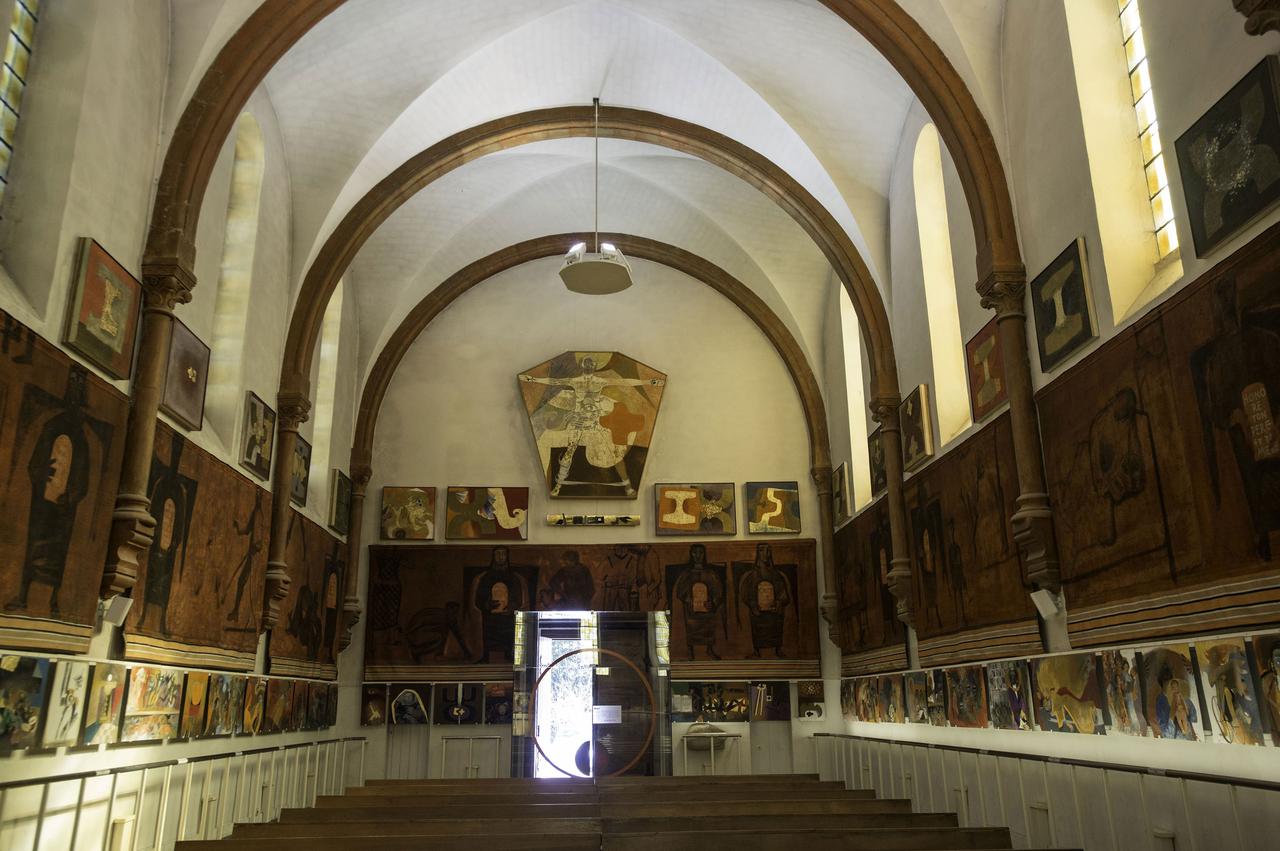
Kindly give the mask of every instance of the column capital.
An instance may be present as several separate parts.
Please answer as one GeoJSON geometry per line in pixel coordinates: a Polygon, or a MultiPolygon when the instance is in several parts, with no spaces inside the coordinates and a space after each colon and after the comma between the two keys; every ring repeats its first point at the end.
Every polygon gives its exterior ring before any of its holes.
{"type": "MultiPolygon", "coordinates": [[[[339,638],[339,653],[350,645],[354,626],[358,623],[362,612],[358,597],[348,595],[343,601],[343,626],[339,638]]],[[[349,564],[348,569],[353,569],[349,564]]]]}
{"type": "Polygon", "coordinates": [[[177,261],[146,264],[142,267],[142,280],[145,303],[148,308],[171,311],[179,304],[185,304],[191,301],[196,279],[192,271],[177,261]]]}
{"type": "Polygon", "coordinates": [[[277,394],[278,423],[280,430],[296,431],[308,419],[311,403],[304,391],[283,389],[277,394]]]}
{"type": "Polygon", "coordinates": [[[830,466],[816,466],[811,469],[811,476],[816,486],[816,490],[819,495],[830,495],[833,487],[832,481],[833,471],[830,466]]]}
{"type": "Polygon", "coordinates": [[[887,429],[895,430],[899,429],[899,407],[902,401],[899,395],[884,395],[874,397],[868,405],[873,419],[883,427],[887,429]]]}
{"type": "Polygon", "coordinates": [[[1246,18],[1245,23],[1245,32],[1252,36],[1259,36],[1271,31],[1280,30],[1280,0],[1233,0],[1233,4],[1237,12],[1246,18]]]}
{"type": "Polygon", "coordinates": [[[994,309],[999,317],[1017,315],[1024,316],[1024,302],[1026,287],[1026,276],[1024,267],[1019,265],[1005,268],[993,268],[977,284],[982,306],[988,309],[994,309]]]}

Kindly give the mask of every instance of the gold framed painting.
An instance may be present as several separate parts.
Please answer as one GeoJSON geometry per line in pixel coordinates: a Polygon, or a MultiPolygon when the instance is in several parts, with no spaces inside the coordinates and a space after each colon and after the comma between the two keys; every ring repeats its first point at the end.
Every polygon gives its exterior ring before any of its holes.
{"type": "Polygon", "coordinates": [[[655,535],[731,535],[736,533],[735,483],[674,484],[658,484],[654,485],[655,503],[655,535]]]}
{"type": "Polygon", "coordinates": [[[905,471],[913,471],[927,462],[934,454],[934,447],[929,388],[927,384],[920,384],[902,402],[899,407],[899,417],[901,432],[903,463],[905,471]]]}
{"type": "Polygon", "coordinates": [[[382,490],[381,515],[381,537],[385,540],[434,540],[437,499],[436,487],[425,487],[384,486],[382,490]]]}

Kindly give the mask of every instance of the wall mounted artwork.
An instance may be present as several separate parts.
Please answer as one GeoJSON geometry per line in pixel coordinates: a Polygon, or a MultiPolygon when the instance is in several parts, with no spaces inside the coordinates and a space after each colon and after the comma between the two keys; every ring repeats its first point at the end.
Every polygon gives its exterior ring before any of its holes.
{"type": "Polygon", "coordinates": [[[904,692],[906,721],[911,723],[930,724],[928,701],[929,680],[927,671],[908,671],[904,677],[905,683],[904,692]]]}
{"type": "Polygon", "coordinates": [[[214,674],[210,676],[206,729],[206,734],[212,736],[231,735],[240,731],[245,678],[227,674],[214,674]]]}
{"type": "Polygon", "coordinates": [[[175,318],[173,322],[160,410],[167,414],[188,430],[197,431],[202,429],[210,356],[210,349],[182,322],[175,318]]]}
{"type": "Polygon", "coordinates": [[[1190,648],[1184,643],[1141,650],[1140,665],[1145,720],[1149,729],[1158,738],[1201,741],[1205,736],[1199,698],[1199,689],[1192,665],[1190,648]]]}
{"type": "Polygon", "coordinates": [[[635,527],[640,525],[640,516],[633,514],[621,515],[607,514],[609,515],[596,514],[586,515],[548,514],[545,521],[548,526],[563,528],[580,527],[635,527]]]}
{"type": "Polygon", "coordinates": [[[328,517],[328,527],[336,533],[344,536],[349,533],[351,518],[351,508],[352,486],[351,480],[341,469],[333,468],[330,474],[330,497],[328,517]]]}
{"type": "Polygon", "coordinates": [[[736,534],[735,483],[659,484],[654,486],[655,500],[655,534],[660,535],[689,535],[736,534]]]}
{"type": "Polygon", "coordinates": [[[903,677],[898,674],[880,676],[878,680],[878,689],[880,697],[878,707],[878,712],[882,721],[889,723],[905,723],[906,719],[903,689],[903,677]]]}
{"type": "Polygon", "coordinates": [[[1176,140],[1175,146],[1196,254],[1202,258],[1273,206],[1280,197],[1280,109],[1277,92],[1280,87],[1280,60],[1268,55],[1176,140]]]}
{"type": "Polygon", "coordinates": [[[892,538],[890,532],[887,502],[883,499],[862,512],[848,524],[836,531],[834,538],[837,584],[836,590],[841,648],[845,654],[881,648],[904,641],[904,629],[896,614],[896,602],[886,583],[892,555],[892,538]]]}
{"type": "Polygon", "coordinates": [[[797,683],[797,698],[796,717],[808,720],[819,720],[825,715],[825,687],[822,680],[804,680],[797,683]]]}
{"type": "Polygon", "coordinates": [[[206,672],[189,672],[186,676],[186,682],[179,728],[179,735],[183,738],[200,738],[205,735],[208,713],[210,674],[206,672]]]}
{"type": "Polygon", "coordinates": [[[484,689],[484,723],[491,725],[499,725],[510,724],[512,720],[514,688],[512,683],[487,683],[484,689]]]}
{"type": "Polygon", "coordinates": [[[678,723],[702,722],[715,723],[731,723],[748,721],[750,716],[750,706],[747,683],[743,682],[672,682],[672,721],[678,723]]]}
{"type": "Polygon", "coordinates": [[[85,745],[114,744],[119,738],[127,681],[127,668],[121,665],[99,662],[94,665],[85,712],[81,743],[85,745]]]}
{"type": "Polygon", "coordinates": [[[1103,701],[1098,680],[1095,656],[1091,652],[1050,656],[1034,659],[1031,664],[1035,696],[1036,719],[1040,729],[1049,732],[1061,732],[1087,734],[1101,734],[1105,732],[1102,707],[1103,701]]]}
{"type": "Polygon", "coordinates": [[[859,679],[855,681],[855,700],[858,720],[873,723],[879,723],[878,705],[879,701],[878,685],[875,677],[859,679]]]}
{"type": "Polygon", "coordinates": [[[1197,642],[1194,647],[1201,675],[1203,693],[1209,708],[1212,732],[1223,741],[1234,744],[1263,746],[1266,742],[1262,712],[1249,663],[1247,646],[1241,638],[1197,642]]]}
{"type": "Polygon", "coordinates": [[[748,685],[749,721],[789,721],[792,717],[790,696],[791,684],[785,680],[775,682],[753,682],[748,685]]]}
{"type": "Polygon", "coordinates": [[[293,504],[305,508],[309,487],[309,479],[312,456],[312,445],[300,435],[296,435],[290,481],[290,499],[293,504]]]}
{"type": "Polygon", "coordinates": [[[993,318],[965,345],[966,361],[972,418],[975,423],[983,420],[991,413],[1008,400],[1008,388],[1005,376],[1003,354],[998,328],[998,320],[993,318]]]}
{"type": "Polygon", "coordinates": [[[391,724],[424,725],[429,724],[432,694],[432,684],[391,684],[389,691],[390,698],[389,709],[391,724]]]}
{"type": "Polygon", "coordinates": [[[858,720],[856,680],[846,679],[841,681],[840,695],[841,699],[841,711],[842,717],[846,722],[858,720]]]}
{"type": "Polygon", "coordinates": [[[792,481],[775,481],[771,482],[749,482],[744,485],[744,507],[747,529],[750,534],[799,534],[801,530],[799,483],[792,481]]]}
{"type": "Polygon", "coordinates": [[[330,678],[334,676],[347,555],[347,547],[323,527],[295,510],[291,512],[286,553],[290,582],[286,597],[280,607],[280,621],[272,632],[269,647],[273,672],[287,675],[330,678]]]}
{"type": "Polygon", "coordinates": [[[551,497],[634,498],[638,492],[666,382],[667,375],[618,352],[566,352],[518,375],[518,385],[531,427],[551,497]]]}
{"type": "Polygon", "coordinates": [[[1274,746],[1280,747],[1280,632],[1254,637],[1252,643],[1257,668],[1259,688],[1259,698],[1262,705],[1262,712],[1274,746]]]}
{"type": "Polygon", "coordinates": [[[1147,736],[1148,731],[1141,694],[1139,664],[1136,651],[1128,649],[1115,649],[1100,652],[1099,657],[1105,715],[1108,733],[1133,736],[1147,736]]]}
{"type": "Polygon", "coordinates": [[[887,470],[885,462],[885,456],[882,427],[878,426],[868,435],[869,468],[872,492],[873,498],[877,498],[887,491],[887,470]]]}
{"type": "Polygon", "coordinates": [[[946,726],[948,720],[949,706],[947,689],[948,681],[944,670],[933,669],[927,672],[928,678],[928,693],[927,700],[929,716],[929,721],[932,726],[946,726]]]}
{"type": "Polygon", "coordinates": [[[249,677],[246,682],[245,697],[243,706],[242,731],[246,734],[257,734],[261,731],[265,708],[267,685],[267,680],[261,677],[249,677]]]}
{"type": "Polygon", "coordinates": [[[182,671],[173,669],[139,666],[130,669],[128,689],[120,742],[158,741],[178,737],[184,676],[182,671]]]}
{"type": "Polygon", "coordinates": [[[446,540],[525,540],[528,536],[529,489],[516,487],[494,487],[450,486],[447,491],[446,504],[446,540]]]}
{"type": "Polygon", "coordinates": [[[362,686],[361,694],[360,725],[377,727],[386,725],[388,721],[388,684],[371,684],[367,683],[362,686]]]}
{"type": "Polygon", "coordinates": [[[15,655],[0,656],[0,720],[0,756],[7,756],[14,752],[36,747],[38,743],[37,732],[40,718],[49,696],[51,667],[47,659],[15,655]]]}
{"type": "Polygon", "coordinates": [[[947,719],[950,726],[966,728],[987,728],[989,718],[984,671],[981,665],[945,669],[947,704],[947,719]]]}
{"type": "Polygon", "coordinates": [[[53,676],[47,701],[48,705],[41,738],[41,748],[52,748],[78,745],[83,722],[91,669],[90,663],[68,660],[60,660],[54,665],[53,676]]]}
{"type": "Polygon", "coordinates": [[[842,462],[833,473],[832,478],[832,494],[831,492],[833,525],[838,528],[852,517],[852,494],[850,482],[848,462],[842,462]]]}
{"type": "Polygon", "coordinates": [[[308,718],[309,690],[308,683],[303,681],[294,681],[292,691],[292,706],[290,714],[290,731],[297,731],[308,729],[308,718]]]}
{"type": "Polygon", "coordinates": [[[925,384],[920,384],[905,397],[899,407],[899,415],[904,469],[911,472],[923,465],[934,453],[933,429],[929,387],[925,384]]]}
{"type": "Polygon", "coordinates": [[[1030,283],[1031,305],[1036,332],[1041,372],[1049,373],[1097,335],[1093,317],[1092,300],[1084,238],[1079,236],[1043,271],[1030,283]]]}
{"type": "Polygon", "coordinates": [[[483,683],[455,683],[441,684],[437,683],[434,687],[435,704],[433,722],[438,725],[461,724],[479,724],[483,719],[484,687],[483,683]]]}
{"type": "Polygon", "coordinates": [[[114,379],[126,379],[130,377],[134,356],[142,298],[142,285],[95,241],[87,237],[81,239],[74,289],[69,301],[65,341],[71,349],[85,357],[114,379]]]}
{"type": "Polygon", "coordinates": [[[997,729],[1020,730],[1031,730],[1035,728],[1031,674],[1027,662],[1020,660],[990,662],[985,665],[987,680],[989,714],[992,725],[997,729]]]}
{"type": "Polygon", "coordinates": [[[291,722],[291,715],[294,681],[282,679],[273,678],[268,681],[264,718],[262,732],[267,733],[275,733],[286,732],[292,729],[291,722]]]}
{"type": "Polygon", "coordinates": [[[436,492],[435,487],[416,487],[384,486],[382,490],[380,536],[385,540],[435,540],[436,492]]]}
{"type": "Polygon", "coordinates": [[[311,682],[307,685],[309,690],[308,713],[308,729],[322,729],[329,725],[329,689],[325,683],[311,682]]]}
{"type": "Polygon", "coordinates": [[[94,626],[102,568],[106,558],[115,494],[119,479],[128,402],[117,390],[0,310],[0,509],[7,521],[0,525],[0,624],[9,647],[86,652],[94,626]]]}
{"type": "Polygon", "coordinates": [[[276,426],[276,412],[251,391],[247,391],[241,435],[240,463],[262,481],[268,480],[271,474],[271,464],[276,426]]]}

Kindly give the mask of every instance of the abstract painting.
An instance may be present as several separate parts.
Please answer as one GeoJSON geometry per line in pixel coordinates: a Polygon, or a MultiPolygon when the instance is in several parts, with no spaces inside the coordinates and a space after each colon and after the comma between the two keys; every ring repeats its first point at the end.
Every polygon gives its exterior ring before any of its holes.
{"type": "Polygon", "coordinates": [[[1277,83],[1280,67],[1275,56],[1267,56],[1177,139],[1175,145],[1196,253],[1200,258],[1261,215],[1280,198],[1280,109],[1277,104],[1277,83]]]}
{"type": "Polygon", "coordinates": [[[81,743],[85,745],[112,744],[119,740],[120,729],[127,681],[127,670],[124,666],[100,662],[94,665],[82,732],[81,743]]]}
{"type": "Polygon", "coordinates": [[[455,724],[479,724],[483,719],[484,685],[478,683],[452,683],[434,685],[435,701],[434,723],[438,725],[455,724]]]}
{"type": "Polygon", "coordinates": [[[634,498],[638,492],[666,382],[666,375],[618,352],[567,352],[518,374],[518,384],[551,497],[634,498]]]}
{"type": "Polygon", "coordinates": [[[286,596],[280,607],[280,623],[271,634],[270,649],[274,671],[281,674],[301,676],[329,676],[336,657],[346,564],[347,547],[323,527],[298,511],[292,511],[288,533],[287,560],[291,582],[286,596]]]}
{"type": "Polygon", "coordinates": [[[276,413],[252,391],[246,391],[245,407],[241,437],[240,463],[262,481],[268,480],[271,474],[271,465],[276,427],[276,413]]]}
{"type": "Polygon", "coordinates": [[[381,515],[381,537],[385,540],[435,540],[436,492],[435,487],[411,487],[385,486],[382,490],[381,515]]]}
{"type": "Polygon", "coordinates": [[[880,696],[878,707],[881,722],[892,723],[904,723],[906,719],[902,676],[896,674],[878,676],[878,688],[880,696]]]}
{"type": "Polygon", "coordinates": [[[344,536],[349,533],[351,518],[351,508],[352,486],[351,480],[341,469],[333,468],[330,475],[330,500],[328,520],[329,528],[338,534],[344,536]]]}
{"type": "Polygon", "coordinates": [[[333,726],[337,724],[338,710],[339,686],[335,683],[330,683],[327,687],[328,692],[327,701],[328,712],[327,719],[328,726],[333,726]]]}
{"type": "Polygon", "coordinates": [[[182,322],[175,318],[172,322],[172,330],[160,409],[188,430],[199,431],[202,427],[210,357],[210,349],[182,322]]]}
{"type": "Polygon", "coordinates": [[[290,501],[301,508],[306,505],[309,486],[309,477],[312,454],[312,445],[300,435],[296,435],[290,481],[290,501]]]}
{"type": "Polygon", "coordinates": [[[825,688],[823,680],[802,680],[797,683],[797,717],[812,720],[818,720],[824,716],[825,698],[825,688]]]}
{"type": "Polygon", "coordinates": [[[987,728],[989,719],[983,667],[979,665],[954,668],[945,669],[947,704],[947,720],[951,726],[966,728],[987,728]]]}
{"type": "Polygon", "coordinates": [[[1103,701],[1098,681],[1096,660],[1092,652],[1043,657],[1032,660],[1032,667],[1037,721],[1042,731],[1088,734],[1103,734],[1105,730],[1102,707],[1103,701]]]}
{"type": "Polygon", "coordinates": [[[267,680],[261,677],[247,677],[243,708],[242,729],[243,733],[256,735],[261,731],[266,702],[267,680]]]}
{"type": "Polygon", "coordinates": [[[1009,398],[997,321],[994,317],[965,346],[972,418],[975,423],[980,422],[1009,398]]]}
{"type": "Polygon", "coordinates": [[[529,492],[527,488],[511,487],[490,487],[450,486],[447,491],[446,506],[446,540],[523,540],[528,538],[529,492]]]}
{"type": "Polygon", "coordinates": [[[907,722],[926,724],[930,723],[928,701],[928,692],[929,684],[927,671],[910,671],[905,674],[905,717],[907,722]]]}
{"type": "Polygon", "coordinates": [[[16,751],[37,747],[37,730],[42,712],[47,702],[50,684],[50,663],[45,659],[14,655],[0,656],[0,756],[6,756],[16,751]]]}
{"type": "Polygon", "coordinates": [[[882,427],[878,426],[868,435],[869,468],[872,493],[873,497],[877,497],[887,491],[887,469],[885,461],[885,456],[882,427]]]}
{"type": "Polygon", "coordinates": [[[790,721],[791,717],[790,683],[786,681],[753,682],[748,685],[749,721],[790,721]]]}
{"type": "Polygon", "coordinates": [[[947,696],[947,677],[945,671],[935,669],[927,671],[928,681],[927,704],[930,724],[934,726],[945,727],[948,722],[949,704],[947,696]]]}
{"type": "Polygon", "coordinates": [[[206,729],[206,734],[212,736],[232,735],[239,732],[241,721],[241,712],[243,704],[244,678],[228,674],[214,674],[210,676],[206,729]]]}
{"type": "Polygon", "coordinates": [[[154,741],[178,737],[180,717],[182,708],[183,672],[175,669],[148,667],[135,667],[130,670],[128,690],[121,736],[121,742],[154,741]]]}
{"type": "Polygon", "coordinates": [[[1205,734],[1200,712],[1199,692],[1192,665],[1190,647],[1180,644],[1142,650],[1139,656],[1145,719],[1148,726],[1157,738],[1177,739],[1195,741],[1203,740],[1205,734]]]}
{"type": "Polygon", "coordinates": [[[1074,241],[1043,271],[1030,283],[1031,305],[1036,332],[1041,371],[1047,374],[1096,336],[1091,301],[1091,292],[1083,236],[1074,241]]]}
{"type": "Polygon", "coordinates": [[[876,678],[871,677],[855,680],[855,699],[858,719],[863,722],[874,723],[879,722],[879,699],[878,682],[876,678]]]}
{"type": "Polygon", "coordinates": [[[899,414],[904,470],[911,471],[923,465],[934,453],[933,431],[929,389],[927,384],[920,384],[899,405],[899,414]]]}
{"type": "Polygon", "coordinates": [[[837,583],[836,589],[841,648],[845,654],[883,647],[902,642],[904,626],[896,614],[897,603],[887,584],[891,556],[892,538],[890,533],[887,501],[881,499],[836,532],[834,536],[837,583]]]}
{"type": "Polygon", "coordinates": [[[308,720],[310,729],[323,729],[329,725],[329,689],[327,684],[319,682],[310,682],[309,687],[308,720]]]}
{"type": "Polygon", "coordinates": [[[841,711],[842,717],[846,722],[858,720],[856,679],[842,679],[840,689],[841,711]]]}
{"type": "Polygon", "coordinates": [[[79,741],[83,721],[90,676],[90,663],[63,660],[57,662],[54,669],[40,747],[47,748],[76,745],[79,741]]]}
{"type": "Polygon", "coordinates": [[[1280,747],[1280,632],[1255,637],[1252,642],[1257,669],[1260,689],[1260,700],[1273,745],[1280,747]]]}
{"type": "Polygon", "coordinates": [[[773,482],[749,482],[744,485],[744,497],[747,531],[752,534],[799,534],[801,529],[799,485],[794,481],[777,481],[773,482]]]}
{"type": "Polygon", "coordinates": [[[432,689],[431,684],[392,684],[389,689],[390,699],[390,721],[395,724],[420,725],[429,723],[432,689]]]}
{"type": "Polygon", "coordinates": [[[70,348],[85,357],[115,379],[128,379],[132,369],[142,298],[141,284],[131,275],[93,239],[85,237],[81,241],[74,291],[68,303],[69,310],[65,340],[70,348]]]}
{"type": "Polygon", "coordinates": [[[512,720],[513,701],[514,689],[512,683],[490,683],[485,685],[484,710],[484,723],[491,725],[501,725],[510,724],[512,720]]]}
{"type": "Polygon", "coordinates": [[[848,462],[842,462],[835,470],[832,477],[832,507],[833,525],[838,528],[852,517],[852,494],[850,485],[849,468],[848,462]]]}
{"type": "Polygon", "coordinates": [[[361,726],[384,726],[388,721],[388,686],[384,684],[367,684],[362,685],[361,699],[360,722],[361,726]]]}
{"type": "Polygon", "coordinates": [[[1030,671],[1026,662],[1021,660],[989,662],[986,667],[989,713],[992,725],[998,729],[1021,730],[1035,730],[1035,721],[1031,700],[1032,692],[1030,671]]]}
{"type": "Polygon", "coordinates": [[[297,731],[304,730],[309,728],[308,716],[309,698],[308,682],[294,680],[292,684],[292,707],[290,713],[290,731],[297,731]]]}
{"type": "Polygon", "coordinates": [[[1204,694],[1212,717],[1214,734],[1225,742],[1244,745],[1266,745],[1262,713],[1247,656],[1247,649],[1243,639],[1219,639],[1195,643],[1195,650],[1200,670],[1204,694]]]}
{"type": "Polygon", "coordinates": [[[1143,712],[1138,658],[1136,651],[1120,649],[1100,652],[1102,684],[1105,701],[1107,732],[1133,736],[1148,736],[1147,721],[1143,712]]]}
{"type": "Polygon", "coordinates": [[[206,730],[210,677],[209,673],[192,671],[187,673],[179,731],[180,738],[199,738],[204,736],[206,730]]]}
{"type": "Polygon", "coordinates": [[[687,535],[736,534],[735,484],[731,483],[697,484],[658,484],[654,486],[656,507],[655,514],[655,532],[659,535],[687,535]]]}
{"type": "Polygon", "coordinates": [[[292,731],[292,718],[293,680],[272,678],[268,681],[263,727],[263,733],[277,733],[292,731]]]}

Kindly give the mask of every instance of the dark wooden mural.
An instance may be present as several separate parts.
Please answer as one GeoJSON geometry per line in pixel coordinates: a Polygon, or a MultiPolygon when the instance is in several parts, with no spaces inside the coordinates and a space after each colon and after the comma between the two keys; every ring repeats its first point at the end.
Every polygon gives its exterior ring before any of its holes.
{"type": "Polygon", "coordinates": [[[814,541],[788,540],[759,543],[750,541],[562,546],[526,545],[498,546],[371,546],[365,679],[475,677],[488,670],[510,674],[516,610],[671,611],[670,655],[674,670],[727,671],[758,665],[816,671],[818,647],[814,541]]]}
{"type": "MultiPolygon", "coordinates": [[[[1056,510],[1054,514],[1068,604],[1071,609],[1138,600],[1158,601],[1161,595],[1211,586],[1226,580],[1275,574],[1280,564],[1280,251],[1280,228],[1273,229],[1120,335],[1044,391],[1039,399],[1050,491],[1056,510]]],[[[1219,615],[1229,607],[1225,602],[1212,608],[1219,615]]],[[[1149,615],[1154,632],[1162,627],[1149,615]]]]}
{"type": "Polygon", "coordinates": [[[60,650],[85,650],[92,630],[122,458],[123,437],[128,405],[126,397],[21,323],[0,310],[0,508],[6,520],[0,524],[0,622],[5,645],[60,650]]]}
{"type": "Polygon", "coordinates": [[[342,611],[346,549],[342,542],[319,525],[295,511],[291,511],[286,558],[291,581],[288,594],[281,606],[280,620],[270,636],[272,673],[329,676],[335,675],[336,644],[342,611]]]}
{"type": "Polygon", "coordinates": [[[922,639],[1035,618],[1035,610],[1028,596],[1032,588],[1025,580],[1010,520],[1016,509],[1018,486],[1009,419],[1007,412],[906,481],[904,495],[908,523],[916,632],[922,639]]]}
{"type": "Polygon", "coordinates": [[[257,648],[268,547],[271,495],[231,467],[191,443],[184,434],[161,422],[157,426],[148,493],[156,524],[154,541],[141,568],[126,629],[127,658],[176,663],[190,661],[193,655],[210,665],[250,670],[257,648]]]}
{"type": "Polygon", "coordinates": [[[903,625],[897,618],[895,600],[884,580],[889,571],[892,549],[887,502],[883,497],[835,533],[838,614],[842,652],[847,654],[862,652],[901,643],[905,636],[903,625]]]}

